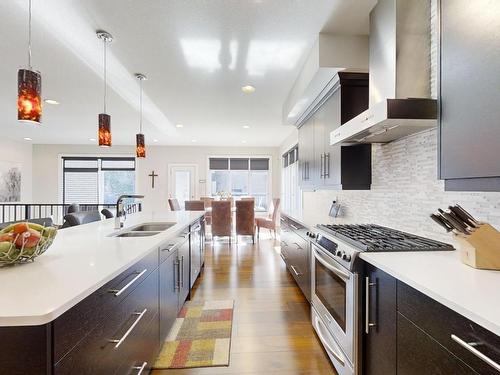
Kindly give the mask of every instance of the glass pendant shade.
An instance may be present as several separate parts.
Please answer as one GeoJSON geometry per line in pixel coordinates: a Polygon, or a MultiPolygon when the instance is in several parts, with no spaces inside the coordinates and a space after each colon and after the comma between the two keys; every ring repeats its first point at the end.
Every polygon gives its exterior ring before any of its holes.
{"type": "Polygon", "coordinates": [[[140,133],[139,133],[137,134],[136,135],[136,156],[139,158],[145,158],[146,156],[145,138],[144,134],[140,133]]]}
{"type": "Polygon", "coordinates": [[[99,146],[104,147],[112,147],[111,128],[111,116],[104,113],[98,114],[98,122],[99,126],[98,135],[99,146]]]}
{"type": "Polygon", "coordinates": [[[41,84],[41,73],[27,69],[20,69],[18,72],[18,98],[17,102],[18,112],[18,120],[40,124],[41,123],[42,111],[41,84]]]}

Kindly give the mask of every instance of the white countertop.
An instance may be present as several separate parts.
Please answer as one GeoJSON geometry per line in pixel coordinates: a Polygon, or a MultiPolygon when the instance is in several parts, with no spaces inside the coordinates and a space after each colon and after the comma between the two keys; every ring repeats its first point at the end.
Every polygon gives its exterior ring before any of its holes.
{"type": "Polygon", "coordinates": [[[154,222],[176,222],[177,224],[165,231],[152,237],[129,238],[107,237],[117,231],[114,227],[114,219],[110,219],[75,227],[60,230],[52,246],[32,263],[0,268],[0,326],[41,325],[52,321],[141,259],[155,248],[175,236],[184,228],[202,216],[205,212],[191,211],[163,211],[128,215],[124,229],[141,223],[154,222]]]}
{"type": "Polygon", "coordinates": [[[421,252],[361,253],[360,257],[364,260],[446,306],[499,336],[500,336],[500,271],[477,270],[460,262],[458,250],[452,252],[421,252]]]}

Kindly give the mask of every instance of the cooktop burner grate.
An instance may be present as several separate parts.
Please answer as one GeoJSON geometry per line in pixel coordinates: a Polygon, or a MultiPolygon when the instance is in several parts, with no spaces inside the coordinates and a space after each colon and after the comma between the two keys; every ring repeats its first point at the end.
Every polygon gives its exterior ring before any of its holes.
{"type": "Polygon", "coordinates": [[[409,251],[445,251],[454,250],[452,245],[429,239],[389,228],[371,224],[372,225],[317,225],[320,229],[349,243],[363,251],[372,252],[409,251]]]}

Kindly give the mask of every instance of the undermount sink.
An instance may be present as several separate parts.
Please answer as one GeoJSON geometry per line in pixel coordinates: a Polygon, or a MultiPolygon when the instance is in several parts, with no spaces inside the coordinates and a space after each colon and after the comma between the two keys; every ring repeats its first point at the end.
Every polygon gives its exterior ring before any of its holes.
{"type": "Polygon", "coordinates": [[[158,232],[166,230],[177,224],[174,222],[156,222],[154,223],[144,223],[136,226],[129,229],[130,232],[158,232]]]}
{"type": "Polygon", "coordinates": [[[129,232],[125,232],[114,236],[116,237],[147,237],[156,235],[160,233],[159,231],[131,231],[129,232]]]}

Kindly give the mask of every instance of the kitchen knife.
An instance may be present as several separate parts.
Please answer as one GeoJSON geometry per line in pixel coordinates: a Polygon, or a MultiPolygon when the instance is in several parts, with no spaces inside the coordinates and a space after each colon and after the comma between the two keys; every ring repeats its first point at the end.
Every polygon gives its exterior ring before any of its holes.
{"type": "Polygon", "coordinates": [[[445,221],[444,221],[442,216],[435,214],[431,214],[430,216],[432,220],[442,227],[448,232],[452,231],[454,229],[445,221]]]}
{"type": "Polygon", "coordinates": [[[471,220],[471,221],[477,225],[479,225],[479,222],[468,212],[464,209],[458,204],[456,204],[455,207],[471,220]]]}
{"type": "Polygon", "coordinates": [[[438,210],[441,215],[442,216],[451,224],[453,228],[464,234],[470,234],[470,233],[464,225],[459,221],[458,221],[454,218],[448,213],[439,208],[438,210]]]}
{"type": "Polygon", "coordinates": [[[459,220],[464,224],[472,228],[476,228],[478,227],[477,223],[476,223],[472,220],[462,211],[458,208],[453,206],[449,206],[450,213],[452,214],[459,220]]]}

